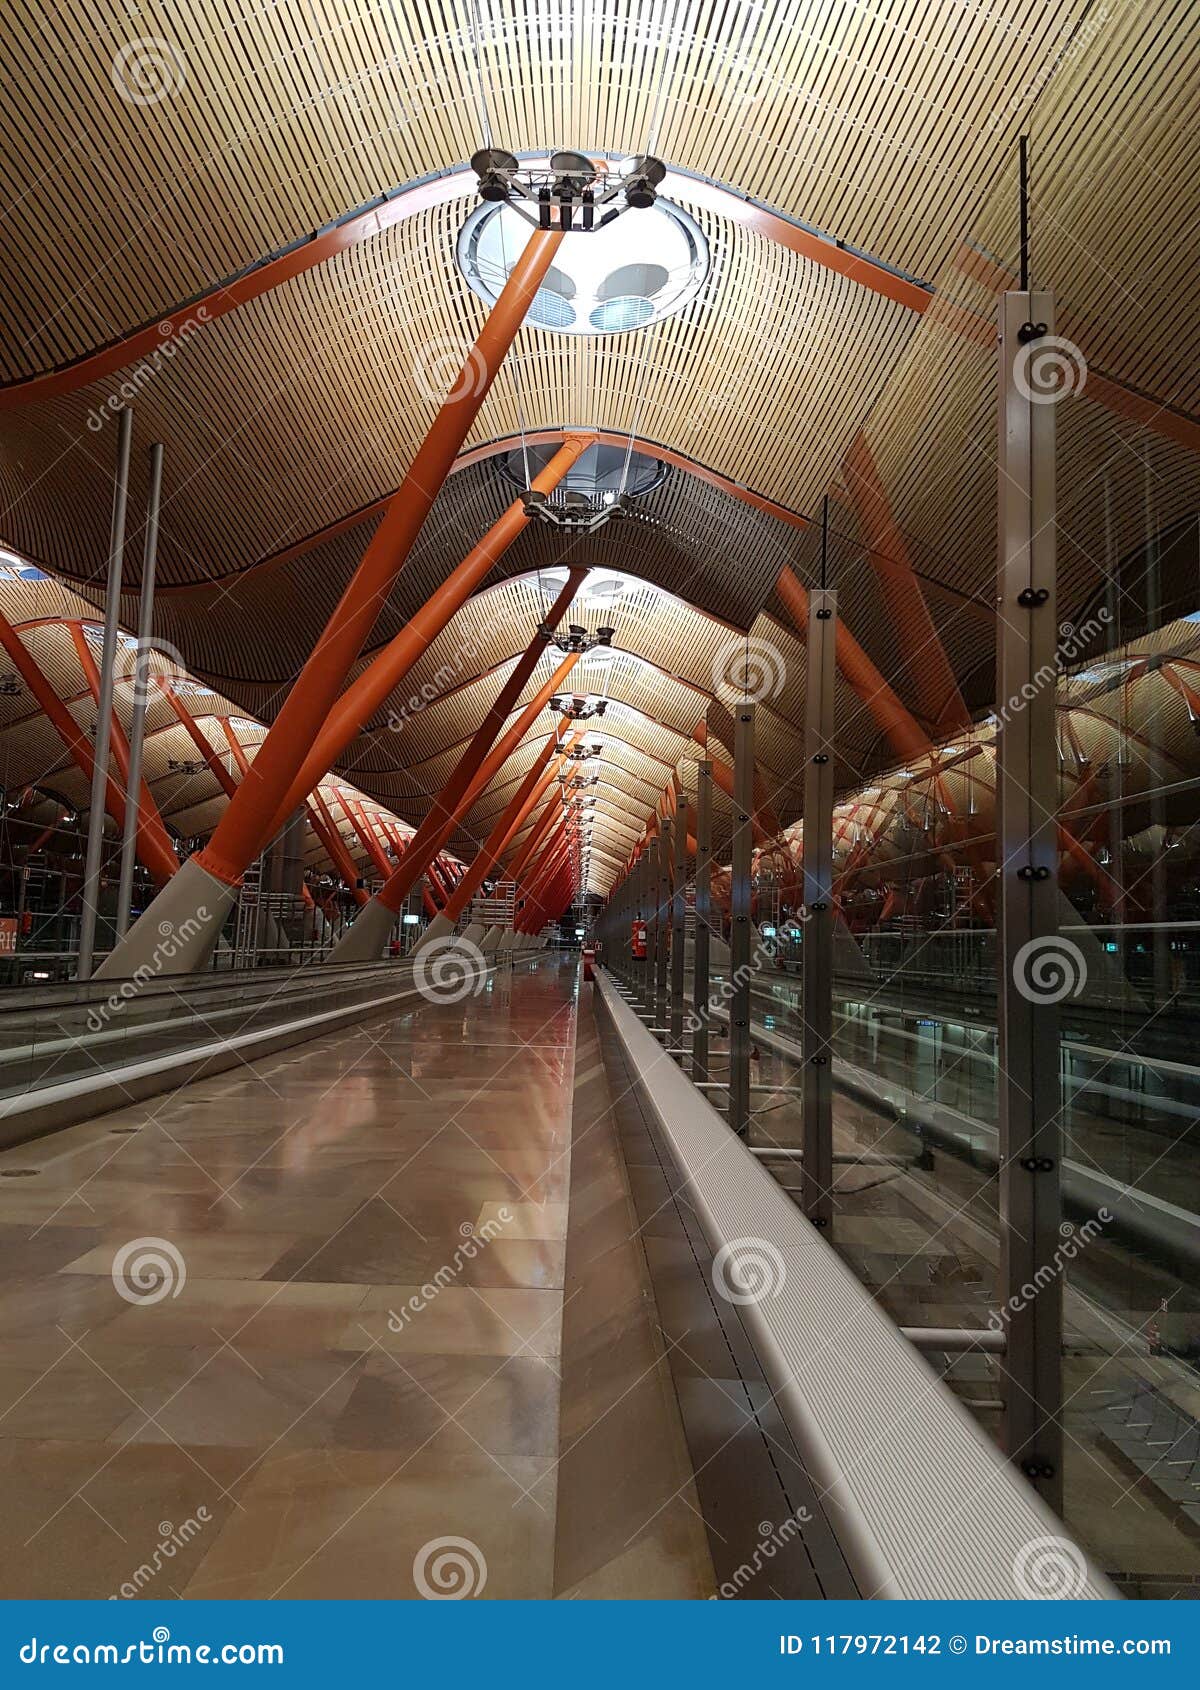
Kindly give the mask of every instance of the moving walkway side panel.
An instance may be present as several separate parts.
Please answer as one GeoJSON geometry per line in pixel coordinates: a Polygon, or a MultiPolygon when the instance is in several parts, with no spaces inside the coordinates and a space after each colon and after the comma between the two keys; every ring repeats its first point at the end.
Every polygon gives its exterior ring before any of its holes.
{"type": "Polygon", "coordinates": [[[686,1184],[688,1197],[715,1253],[720,1294],[733,1294],[783,1418],[822,1493],[828,1517],[863,1595],[899,1599],[1018,1599],[1027,1594],[1020,1571],[1050,1541],[1078,1570],[1076,1593],[1080,1599],[1114,1598],[1117,1592],[1066,1535],[1064,1527],[900,1333],[864,1287],[632,1013],[602,969],[596,988],[686,1184]]]}

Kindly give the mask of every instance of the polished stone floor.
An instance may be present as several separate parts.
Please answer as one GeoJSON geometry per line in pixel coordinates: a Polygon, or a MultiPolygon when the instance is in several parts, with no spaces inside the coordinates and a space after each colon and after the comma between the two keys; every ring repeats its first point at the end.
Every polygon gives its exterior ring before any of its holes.
{"type": "Polygon", "coordinates": [[[553,1595],[560,1416],[559,1372],[577,1016],[576,969],[549,962],[496,975],[481,995],[390,1017],[0,1154],[0,1460],[5,1508],[0,1593],[2,1597],[281,1597],[411,1597],[465,1577],[491,1598],[553,1595]]]}

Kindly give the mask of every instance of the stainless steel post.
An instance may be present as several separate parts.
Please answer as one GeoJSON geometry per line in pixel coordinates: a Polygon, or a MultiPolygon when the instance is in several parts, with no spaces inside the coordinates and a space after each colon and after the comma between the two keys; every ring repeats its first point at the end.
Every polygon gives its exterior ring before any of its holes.
{"type": "Polygon", "coordinates": [[[668,985],[669,963],[673,823],[671,818],[661,815],[656,845],[656,919],[654,1027],[668,1033],[668,985]]]}
{"type": "Polygon", "coordinates": [[[806,690],[803,858],[802,1021],[802,1136],[801,1207],[814,1225],[826,1229],[832,1227],[832,1045],[833,1023],[832,985],[834,908],[832,895],[833,833],[836,594],[823,588],[811,592],[806,652],[807,677],[806,690]]]}
{"type": "Polygon", "coordinates": [[[676,1053],[680,1052],[683,1033],[684,963],[687,863],[687,804],[682,800],[675,819],[674,838],[675,845],[671,913],[670,980],[668,1027],[670,1049],[676,1053]]]}
{"type": "Polygon", "coordinates": [[[122,939],[129,928],[140,803],[145,726],[150,680],[152,626],[164,448],[156,442],[150,449],[149,483],[138,622],[138,640],[134,666],[132,711],[129,742],[129,775],[122,843],[116,921],[116,938],[122,939]]]}
{"type": "Polygon", "coordinates": [[[93,971],[100,888],[106,806],[114,669],[118,632],[133,421],[133,412],[125,407],[118,414],[117,467],[115,477],[107,577],[104,631],[85,860],[77,978],[85,982],[93,971]]]}
{"type": "Polygon", "coordinates": [[[751,929],[751,868],[753,841],[752,820],[754,804],[754,704],[741,703],[735,709],[734,780],[734,825],[731,843],[731,908],[729,1004],[730,1031],[729,1120],[734,1131],[744,1138],[749,1135],[750,1107],[750,1082],[751,929]]]}
{"type": "Polygon", "coordinates": [[[1039,989],[1038,957],[1058,944],[1058,853],[1057,842],[1055,425],[1054,404],[1030,384],[1029,369],[1041,341],[1054,334],[1054,303],[1049,292],[1005,293],[1000,306],[999,553],[997,604],[997,828],[999,844],[998,1048],[1001,1248],[1000,1294],[1011,1311],[1005,1357],[1004,1424],[1006,1449],[1057,1511],[1062,1503],[1062,1278],[1053,1268],[1061,1223],[1059,1017],[1054,994],[1039,989]]]}
{"type": "Polygon", "coordinates": [[[693,1010],[692,1079],[709,1080],[709,1024],[711,907],[712,761],[703,761],[698,764],[697,811],[697,850],[694,903],[694,940],[692,998],[693,1010]]]}

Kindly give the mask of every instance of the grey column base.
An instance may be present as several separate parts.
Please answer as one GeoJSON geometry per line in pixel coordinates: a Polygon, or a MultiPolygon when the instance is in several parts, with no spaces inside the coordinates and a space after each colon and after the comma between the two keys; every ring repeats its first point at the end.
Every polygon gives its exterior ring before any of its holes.
{"type": "Polygon", "coordinates": [[[483,922],[473,921],[465,929],[461,936],[464,941],[479,946],[487,930],[483,922]]]}
{"type": "Polygon", "coordinates": [[[373,896],[359,911],[352,926],[345,932],[324,960],[327,964],[376,960],[382,956],[397,918],[396,914],[377,898],[373,896]]]}
{"type": "Polygon", "coordinates": [[[159,892],[122,941],[95,971],[94,978],[146,981],[166,975],[189,974],[201,970],[209,960],[225,920],[236,899],[238,888],[227,885],[189,858],[159,892]]]}
{"type": "Polygon", "coordinates": [[[432,943],[444,938],[454,932],[454,924],[444,913],[440,912],[432,918],[420,936],[411,953],[415,955],[432,943]]]}
{"type": "Polygon", "coordinates": [[[503,930],[497,926],[491,926],[484,931],[483,936],[479,941],[480,950],[485,955],[494,954],[500,947],[503,930]]]}

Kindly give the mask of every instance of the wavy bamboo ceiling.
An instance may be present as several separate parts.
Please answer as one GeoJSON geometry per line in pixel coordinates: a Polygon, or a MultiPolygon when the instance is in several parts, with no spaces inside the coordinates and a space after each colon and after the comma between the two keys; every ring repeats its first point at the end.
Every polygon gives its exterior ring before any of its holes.
{"type": "MultiPolygon", "coordinates": [[[[844,620],[918,720],[928,725],[928,647],[939,645],[969,711],[990,702],[995,531],[995,296],[1013,283],[1016,228],[1015,136],[1031,136],[1034,279],[1057,294],[1057,326],[1087,358],[1087,389],[1058,408],[1060,615],[1078,617],[1147,540],[1200,510],[1200,322],[1194,282],[1200,242],[1200,18],[1190,0],[888,0],[529,0],[244,3],[84,1],[68,9],[12,0],[4,26],[6,104],[1,112],[0,539],[96,601],[107,548],[114,434],[104,407],[124,381],[136,391],[137,440],[167,444],[155,638],[239,711],[270,721],[439,405],[435,368],[477,334],[484,310],[455,268],[454,239],[476,198],[465,162],[483,139],[482,90],[495,142],[526,153],[561,144],[615,157],[651,148],[669,163],[671,193],[701,224],[714,260],[705,289],[685,311],[643,332],[577,339],[523,329],[368,645],[392,636],[509,501],[489,452],[586,424],[666,454],[669,473],[628,522],[576,545],[571,560],[627,574],[615,645],[652,666],[614,676],[608,694],[627,708],[597,800],[597,844],[625,859],[627,815],[648,810],[705,712],[720,643],[740,632],[777,648],[785,680],[760,712],[759,753],[785,824],[796,816],[804,647],[773,588],[782,564],[815,578],[817,534],[803,523],[831,495],[831,567],[844,620]],[[884,575],[912,568],[929,617],[922,648],[904,650],[884,575]],[[144,325],[168,357],[120,346],[144,325]],[[882,531],[863,494],[874,478],[887,511],[882,531]]],[[[399,692],[455,666],[455,683],[396,740],[384,707],[343,763],[380,799],[418,821],[549,600],[525,578],[561,562],[562,541],[531,526],[399,692]]],[[[839,785],[847,790],[891,757],[868,710],[839,682],[839,785]]],[[[464,851],[511,793],[547,717],[483,795],[456,842],[464,851]]],[[[124,610],[131,622],[138,576],[134,533],[124,610]]],[[[144,508],[144,453],[137,451],[131,509],[144,508]]]]}

